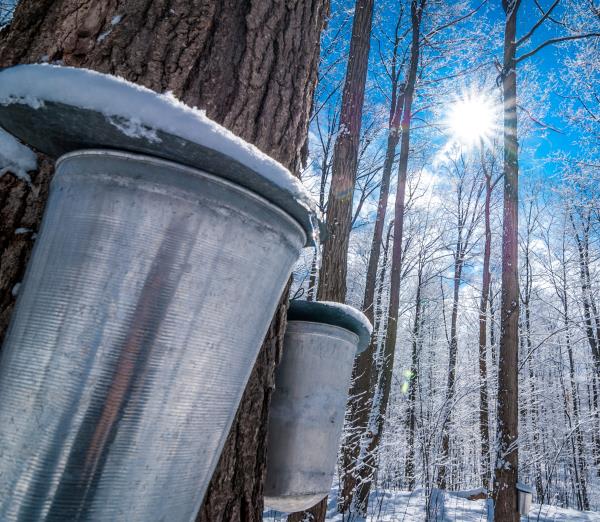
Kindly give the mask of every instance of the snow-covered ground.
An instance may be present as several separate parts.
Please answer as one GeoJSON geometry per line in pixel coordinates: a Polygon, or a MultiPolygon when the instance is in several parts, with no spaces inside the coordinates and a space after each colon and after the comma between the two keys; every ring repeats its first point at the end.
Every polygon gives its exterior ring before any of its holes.
{"type": "MultiPolygon", "coordinates": [[[[369,506],[369,516],[366,520],[354,518],[350,520],[336,512],[335,497],[330,496],[327,521],[334,522],[425,522],[425,495],[423,490],[417,490],[412,492],[402,491],[391,491],[377,490],[371,496],[369,506]]],[[[487,518],[487,509],[485,500],[471,501],[455,494],[446,492],[437,496],[437,507],[435,521],[446,522],[485,522],[487,518]]],[[[539,522],[581,522],[600,521],[600,512],[583,512],[546,505],[533,504],[528,517],[522,516],[522,522],[532,521],[539,522]]],[[[265,513],[264,520],[268,522],[285,522],[286,516],[269,511],[265,513]]]]}

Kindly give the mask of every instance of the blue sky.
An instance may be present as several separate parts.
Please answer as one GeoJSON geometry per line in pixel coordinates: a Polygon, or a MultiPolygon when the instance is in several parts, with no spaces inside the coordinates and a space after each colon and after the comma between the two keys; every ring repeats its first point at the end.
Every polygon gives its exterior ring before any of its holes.
{"type": "MultiPolygon", "coordinates": [[[[581,154],[582,129],[578,126],[569,124],[564,117],[564,104],[551,85],[551,79],[562,72],[561,68],[564,60],[575,53],[579,44],[570,42],[546,47],[518,66],[519,86],[521,90],[519,102],[536,119],[548,125],[548,129],[534,122],[524,113],[520,114],[522,128],[531,127],[530,131],[520,133],[521,151],[521,169],[524,174],[552,176],[558,167],[557,163],[547,161],[549,157],[560,154],[576,157],[581,154]],[[535,84],[528,87],[528,92],[524,92],[532,76],[536,77],[535,84]],[[549,128],[557,129],[562,132],[555,132],[549,128]]],[[[381,33],[392,33],[397,17],[399,2],[387,0],[375,0],[376,11],[371,49],[365,121],[372,117],[370,103],[381,104],[380,110],[384,113],[389,105],[381,91],[386,89],[385,79],[380,65],[380,46],[384,55],[391,50],[381,33]]],[[[483,22],[487,26],[477,38],[481,38],[482,47],[480,56],[458,54],[453,61],[447,63],[442,71],[456,69],[483,61],[491,63],[494,57],[501,60],[502,54],[504,14],[500,0],[488,0],[483,7],[466,22],[462,22],[462,30],[473,31],[483,22]]],[[[539,18],[540,14],[533,0],[522,0],[518,18],[519,36],[525,34],[539,18]]],[[[548,20],[538,28],[525,49],[530,50],[549,38],[568,34],[568,30],[548,20]]],[[[355,3],[351,0],[339,0],[333,4],[329,32],[334,34],[338,31],[341,21],[348,18],[355,3]]],[[[449,89],[438,101],[444,104],[444,95],[450,100],[478,81],[472,76],[457,80],[451,85],[444,86],[449,89]]],[[[351,26],[351,21],[344,25],[344,42],[337,47],[340,53],[347,52],[351,26]]],[[[573,0],[565,0],[553,11],[553,17],[561,19],[573,0]]],[[[340,63],[327,81],[339,81],[344,75],[345,60],[340,63]]],[[[488,89],[497,96],[500,92],[493,86],[494,71],[491,65],[487,69],[489,73],[488,89]]],[[[429,123],[438,122],[441,114],[429,112],[426,118],[429,123]]],[[[445,136],[439,135],[437,146],[442,147],[445,136]]],[[[546,7],[551,4],[550,0],[542,0],[541,5],[546,7]]],[[[480,5],[479,0],[470,2],[471,8],[480,5]]],[[[451,7],[463,2],[447,2],[451,7]]],[[[501,119],[497,130],[501,132],[501,119]]],[[[600,30],[596,27],[585,30],[600,30]]],[[[421,102],[417,99],[416,106],[421,102]]]]}

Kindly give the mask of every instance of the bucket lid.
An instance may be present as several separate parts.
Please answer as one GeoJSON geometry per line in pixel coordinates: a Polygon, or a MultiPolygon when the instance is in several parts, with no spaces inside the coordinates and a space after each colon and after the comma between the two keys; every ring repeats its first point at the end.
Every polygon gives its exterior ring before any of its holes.
{"type": "Polygon", "coordinates": [[[258,194],[281,208],[298,221],[307,234],[307,245],[319,241],[319,214],[316,203],[304,186],[282,165],[258,149],[207,117],[203,111],[189,107],[168,94],[160,94],[117,77],[83,69],[42,64],[16,66],[0,70],[0,126],[34,148],[54,158],[76,150],[105,148],[143,153],[200,169],[238,184],[258,194]]]}
{"type": "Polygon", "coordinates": [[[534,489],[532,487],[520,482],[517,482],[516,487],[517,490],[522,492],[527,493],[533,494],[534,493],[534,489]]]}
{"type": "Polygon", "coordinates": [[[359,336],[359,341],[356,353],[360,353],[366,349],[370,342],[372,330],[372,326],[370,322],[364,314],[355,308],[341,303],[323,301],[317,302],[312,302],[301,300],[292,300],[290,303],[287,316],[288,320],[306,321],[322,323],[340,327],[348,330],[359,336]]]}

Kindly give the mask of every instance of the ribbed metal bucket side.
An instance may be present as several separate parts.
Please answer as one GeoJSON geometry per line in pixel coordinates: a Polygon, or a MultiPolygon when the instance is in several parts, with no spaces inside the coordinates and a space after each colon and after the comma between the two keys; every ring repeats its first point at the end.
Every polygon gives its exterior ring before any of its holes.
{"type": "Polygon", "coordinates": [[[346,399],[350,382],[353,361],[359,339],[357,335],[341,327],[313,322],[289,321],[285,336],[283,356],[276,377],[276,387],[271,404],[269,425],[267,475],[265,487],[265,503],[268,507],[286,512],[298,511],[309,508],[329,493],[334,471],[343,423],[346,399]]]}
{"type": "Polygon", "coordinates": [[[0,496],[0,518],[3,522],[60,521],[193,521],[215,466],[258,351],[281,294],[305,240],[305,232],[287,214],[253,193],[200,171],[146,157],[106,151],[72,154],[61,162],[53,181],[47,209],[0,358],[0,496]]]}

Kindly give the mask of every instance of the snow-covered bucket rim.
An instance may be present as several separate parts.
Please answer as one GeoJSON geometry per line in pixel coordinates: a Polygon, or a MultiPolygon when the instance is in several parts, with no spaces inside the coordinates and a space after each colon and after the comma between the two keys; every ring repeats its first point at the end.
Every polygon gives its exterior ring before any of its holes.
{"type": "Polygon", "coordinates": [[[516,485],[516,489],[519,491],[526,493],[533,494],[534,492],[534,488],[521,482],[517,482],[516,485]]]}
{"type": "Polygon", "coordinates": [[[121,78],[85,69],[42,64],[14,66],[0,71],[0,126],[29,145],[55,158],[76,150],[105,148],[144,153],[200,169],[232,181],[253,191],[279,206],[298,221],[307,233],[309,244],[318,241],[319,215],[316,203],[305,187],[288,169],[255,147],[207,117],[203,111],[188,107],[170,94],[160,94],[121,78]]]}
{"type": "Polygon", "coordinates": [[[369,320],[362,312],[351,306],[335,302],[323,301],[313,302],[315,301],[294,300],[290,301],[287,317],[289,321],[304,321],[322,323],[340,327],[350,331],[358,336],[359,340],[357,350],[357,354],[365,350],[370,343],[372,331],[372,326],[369,320]]]}

